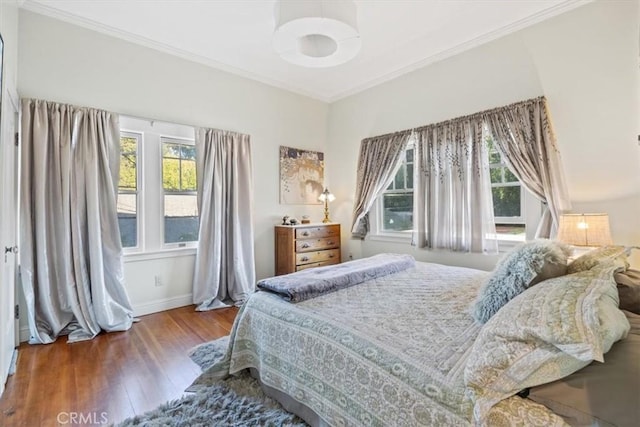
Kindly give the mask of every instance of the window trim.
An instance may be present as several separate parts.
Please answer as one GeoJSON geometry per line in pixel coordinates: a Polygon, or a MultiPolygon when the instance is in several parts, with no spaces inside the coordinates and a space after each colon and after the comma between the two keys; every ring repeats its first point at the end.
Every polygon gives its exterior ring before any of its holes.
{"type": "MultiPolygon", "coordinates": [[[[385,230],[383,222],[383,204],[384,194],[388,193],[392,194],[405,193],[409,192],[406,188],[406,180],[407,176],[405,168],[405,189],[400,190],[396,189],[389,190],[385,189],[375,201],[369,213],[371,228],[365,239],[376,241],[381,241],[403,243],[408,242],[412,242],[414,230],[394,231],[396,230],[385,230]]],[[[410,139],[398,164],[394,167],[392,183],[395,187],[395,176],[403,164],[406,164],[406,152],[413,149],[413,160],[411,163],[413,166],[413,183],[414,187],[409,191],[413,196],[416,180],[416,147],[414,139],[410,139]]]]}

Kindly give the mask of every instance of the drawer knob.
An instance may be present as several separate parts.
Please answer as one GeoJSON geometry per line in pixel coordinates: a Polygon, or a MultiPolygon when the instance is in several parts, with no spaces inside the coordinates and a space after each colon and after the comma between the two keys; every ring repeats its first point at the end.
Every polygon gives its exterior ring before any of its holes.
{"type": "Polygon", "coordinates": [[[334,254],[329,254],[329,258],[333,258],[334,256],[334,254]]]}
{"type": "Polygon", "coordinates": [[[305,231],[301,234],[304,236],[309,236],[309,232],[307,231],[305,231]]]}
{"type": "Polygon", "coordinates": [[[308,248],[310,245],[307,243],[303,243],[302,246],[302,248],[308,248]]]}
{"type": "Polygon", "coordinates": [[[301,261],[308,261],[309,259],[309,258],[305,256],[301,258],[301,261]]]}

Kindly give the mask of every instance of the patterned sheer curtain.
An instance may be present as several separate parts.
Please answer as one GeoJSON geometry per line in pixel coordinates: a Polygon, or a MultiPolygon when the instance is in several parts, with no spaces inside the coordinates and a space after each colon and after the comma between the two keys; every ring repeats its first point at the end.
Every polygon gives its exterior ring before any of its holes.
{"type": "Polygon", "coordinates": [[[513,173],[525,187],[545,203],[545,210],[536,232],[536,238],[548,238],[556,235],[560,215],[570,210],[571,206],[566,187],[564,175],[561,166],[561,158],[548,116],[546,101],[544,96],[487,112],[483,114],[497,148],[513,173]]]}
{"type": "Polygon", "coordinates": [[[472,252],[497,253],[497,243],[494,236],[495,230],[487,149],[483,139],[483,123],[480,117],[458,119],[422,128],[417,131],[416,152],[417,174],[414,195],[414,210],[416,217],[414,224],[414,243],[420,247],[447,249],[455,251],[472,252]]]}
{"type": "Polygon", "coordinates": [[[199,128],[196,132],[196,143],[198,203],[200,218],[199,236],[193,284],[193,302],[198,305],[197,310],[202,311],[242,304],[255,289],[255,264],[254,255],[252,163],[250,139],[249,135],[220,130],[199,128]]]}
{"type": "Polygon", "coordinates": [[[101,331],[122,331],[130,328],[133,320],[132,309],[124,284],[122,252],[116,206],[120,153],[119,116],[105,111],[25,98],[22,102],[21,200],[21,274],[30,332],[30,343],[52,343],[59,335],[68,335],[68,342],[92,339],[101,331]]]}
{"type": "Polygon", "coordinates": [[[352,237],[364,238],[370,229],[368,214],[375,201],[390,184],[411,136],[411,132],[407,131],[365,139],[361,143],[357,171],[357,183],[353,214],[352,237]]]}

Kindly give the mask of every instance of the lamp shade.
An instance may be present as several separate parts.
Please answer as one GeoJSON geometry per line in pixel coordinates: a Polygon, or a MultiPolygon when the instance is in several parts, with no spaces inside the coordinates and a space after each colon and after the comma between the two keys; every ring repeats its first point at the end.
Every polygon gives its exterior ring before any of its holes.
{"type": "Polygon", "coordinates": [[[318,200],[323,202],[328,201],[326,202],[331,202],[335,200],[335,196],[331,193],[330,193],[328,189],[324,188],[326,189],[319,195],[318,200]]]}
{"type": "Polygon", "coordinates": [[[331,67],[347,62],[356,56],[362,46],[357,26],[357,8],[354,0],[276,0],[275,5],[275,18],[276,24],[273,42],[276,52],[284,59],[294,64],[306,67],[331,67]]]}
{"type": "Polygon", "coordinates": [[[587,214],[564,214],[560,216],[560,220],[557,239],[568,244],[578,246],[603,246],[613,244],[610,231],[609,219],[608,214],[602,213],[589,213],[587,214]]]}

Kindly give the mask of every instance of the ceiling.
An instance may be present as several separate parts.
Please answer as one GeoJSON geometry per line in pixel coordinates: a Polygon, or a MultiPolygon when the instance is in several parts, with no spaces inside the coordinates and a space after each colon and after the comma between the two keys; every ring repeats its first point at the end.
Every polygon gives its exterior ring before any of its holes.
{"type": "Polygon", "coordinates": [[[275,0],[26,0],[20,4],[22,8],[44,14],[259,81],[328,102],[334,101],[454,54],[486,42],[589,2],[584,0],[356,0],[362,47],[360,53],[350,62],[331,68],[305,68],[286,62],[275,53],[272,45],[275,0]]]}

